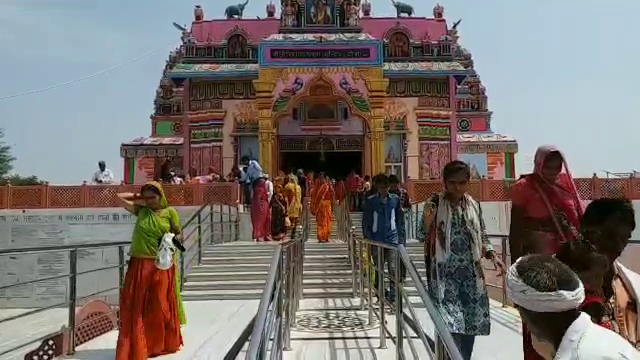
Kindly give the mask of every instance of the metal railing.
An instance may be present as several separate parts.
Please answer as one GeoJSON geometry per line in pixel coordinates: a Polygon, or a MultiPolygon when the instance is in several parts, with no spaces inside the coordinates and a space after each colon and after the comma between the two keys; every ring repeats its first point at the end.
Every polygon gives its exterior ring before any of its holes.
{"type": "Polygon", "coordinates": [[[0,319],[0,325],[32,316],[51,310],[64,309],[68,310],[67,324],[59,330],[27,340],[19,344],[0,351],[0,357],[24,348],[31,344],[41,342],[47,339],[62,335],[66,341],[65,349],[60,349],[67,354],[73,354],[76,346],[76,329],[79,324],[76,321],[76,310],[84,303],[93,297],[106,294],[113,291],[119,291],[123,285],[126,267],[125,248],[130,245],[130,241],[123,242],[113,242],[97,244],[90,244],[12,249],[0,250],[0,256],[17,256],[67,253],[69,267],[68,272],[58,275],[26,281],[17,282],[13,284],[0,286],[0,291],[5,292],[10,289],[46,282],[61,280],[68,280],[66,300],[54,304],[35,309],[28,310],[19,314],[0,319]],[[118,284],[83,296],[78,296],[78,280],[80,276],[118,269],[118,284]],[[84,250],[108,249],[117,247],[118,261],[117,265],[112,265],[80,271],[78,267],[79,253],[84,250]]]}
{"type": "MultiPolygon", "coordinates": [[[[66,254],[69,270],[61,274],[8,284],[0,286],[0,294],[7,294],[7,290],[12,291],[21,287],[64,280],[66,289],[65,300],[35,309],[29,309],[12,316],[0,317],[0,325],[15,321],[20,321],[32,316],[57,309],[67,310],[66,323],[61,329],[25,340],[16,345],[0,350],[0,358],[8,354],[23,350],[30,353],[39,351],[40,347],[30,352],[27,347],[32,344],[46,342],[53,339],[62,338],[55,350],[56,355],[74,354],[78,339],[86,341],[86,335],[76,334],[80,326],[92,326],[87,322],[97,323],[110,316],[117,320],[118,310],[117,303],[123,286],[128,262],[128,249],[132,243],[128,240],[116,242],[9,249],[0,249],[0,257],[11,257],[15,260],[22,256],[31,255],[36,256],[66,254]],[[103,286],[110,281],[92,281],[93,284],[98,283],[99,290],[85,294],[83,289],[79,287],[79,279],[83,276],[107,272],[107,277],[111,276],[110,271],[117,272],[117,282],[113,281],[113,286],[103,286]],[[104,298],[110,307],[110,312],[90,319],[78,319],[79,310],[97,297],[104,298]],[[94,268],[82,269],[78,260],[86,256],[88,251],[101,251],[106,263],[113,262],[107,259],[117,257],[117,264],[94,268]],[[115,249],[114,254],[108,255],[109,249],[115,249]]],[[[184,244],[188,251],[181,253],[179,263],[182,288],[189,270],[194,263],[201,264],[203,248],[208,244],[222,243],[237,240],[238,232],[238,207],[211,203],[200,207],[182,226],[184,244]]]]}
{"type": "Polygon", "coordinates": [[[295,323],[296,313],[299,307],[299,302],[303,294],[303,273],[304,247],[309,235],[309,206],[305,200],[303,207],[302,225],[303,229],[297,238],[288,240],[276,246],[272,257],[269,271],[257,313],[243,333],[232,346],[223,359],[236,359],[240,354],[245,343],[249,341],[245,359],[250,360],[281,359],[284,350],[290,350],[291,328],[295,323]]]}
{"type": "MultiPolygon", "coordinates": [[[[461,360],[462,356],[442,318],[429,296],[422,280],[408,254],[404,245],[396,245],[376,242],[354,236],[353,231],[341,232],[339,236],[347,236],[344,240],[348,242],[351,262],[354,271],[353,286],[354,292],[360,299],[360,310],[368,310],[368,319],[370,324],[377,321],[379,325],[379,348],[387,348],[387,338],[391,337],[396,347],[396,359],[406,359],[405,348],[406,344],[415,359],[421,358],[414,342],[405,340],[413,336],[412,331],[419,338],[431,358],[442,359],[461,360]],[[434,325],[436,340],[430,339],[424,330],[417,315],[416,310],[405,287],[405,272],[409,275],[417,291],[419,300],[426,310],[434,325]],[[387,308],[395,314],[395,336],[392,336],[386,320],[387,308]],[[385,289],[392,289],[387,284],[395,286],[395,295],[385,289]],[[389,265],[389,274],[384,269],[385,262],[396,265],[389,265]],[[378,306],[375,306],[374,297],[376,297],[378,306]]],[[[346,208],[338,214],[338,229],[352,229],[349,211],[346,208]]]]}
{"type": "Polygon", "coordinates": [[[189,271],[193,265],[202,265],[203,249],[208,245],[218,244],[237,241],[239,233],[239,226],[238,205],[232,206],[221,204],[210,203],[202,206],[183,224],[182,229],[185,252],[180,253],[180,290],[182,291],[188,275],[189,271]]]}

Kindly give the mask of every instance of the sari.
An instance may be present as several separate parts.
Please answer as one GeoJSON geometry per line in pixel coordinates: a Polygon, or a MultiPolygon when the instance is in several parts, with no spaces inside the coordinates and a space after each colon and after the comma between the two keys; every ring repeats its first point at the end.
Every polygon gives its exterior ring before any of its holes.
{"type": "MultiPolygon", "coordinates": [[[[581,238],[580,231],[580,219],[583,213],[583,209],[578,192],[564,156],[555,146],[540,146],[536,152],[534,162],[534,173],[522,176],[511,189],[511,220],[509,238],[510,255],[513,260],[530,253],[553,255],[558,251],[564,242],[581,238]],[[561,171],[553,184],[545,181],[542,175],[546,157],[554,152],[560,153],[563,162],[561,171]]],[[[542,358],[535,350],[532,344],[531,334],[524,323],[522,325],[524,360],[538,360],[542,358]]]]}
{"type": "Polygon", "coordinates": [[[251,218],[253,230],[253,239],[256,241],[268,240],[270,233],[270,212],[268,194],[266,186],[266,181],[263,177],[254,181],[253,196],[251,204],[251,218]]]}
{"type": "Polygon", "coordinates": [[[310,194],[310,210],[312,215],[316,215],[316,210],[317,210],[316,206],[317,202],[317,194],[320,186],[319,180],[318,178],[314,178],[312,184],[310,194]]]}
{"type": "Polygon", "coordinates": [[[140,360],[177,352],[183,344],[180,325],[187,323],[180,294],[180,276],[178,267],[174,265],[170,270],[160,270],[154,264],[161,236],[171,231],[180,232],[180,219],[176,210],[169,205],[161,185],[156,182],[149,182],[146,186],[153,186],[161,193],[160,211],[155,211],[149,207],[135,205],[134,214],[137,218],[132,236],[131,255],[120,299],[120,319],[121,325],[117,341],[116,360],[140,360]]]}
{"type": "Polygon", "coordinates": [[[324,243],[329,241],[332,219],[332,201],[334,196],[332,186],[327,182],[317,184],[317,191],[313,200],[312,198],[313,204],[312,208],[315,208],[315,212],[317,228],[317,236],[319,242],[324,243]]]}
{"type": "Polygon", "coordinates": [[[288,216],[294,225],[300,216],[300,214],[302,207],[301,202],[302,196],[302,192],[301,188],[298,184],[298,178],[294,175],[289,175],[289,182],[285,185],[284,190],[284,195],[287,200],[288,204],[288,216]]]}
{"type": "Polygon", "coordinates": [[[282,188],[278,186],[274,195],[271,200],[271,234],[274,241],[282,240],[286,234],[287,227],[286,226],[286,219],[287,213],[285,205],[285,200],[282,194],[282,188]]]}

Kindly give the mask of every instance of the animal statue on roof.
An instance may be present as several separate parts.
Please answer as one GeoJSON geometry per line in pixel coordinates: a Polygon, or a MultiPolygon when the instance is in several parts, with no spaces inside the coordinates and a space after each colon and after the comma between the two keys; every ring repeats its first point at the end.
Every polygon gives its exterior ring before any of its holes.
{"type": "Polygon", "coordinates": [[[391,0],[392,3],[396,9],[397,14],[397,18],[402,16],[402,14],[406,14],[408,16],[412,16],[414,12],[414,10],[412,6],[408,4],[393,0],[391,0]]]}
{"type": "Polygon", "coordinates": [[[225,16],[229,19],[236,18],[241,19],[243,16],[243,12],[245,8],[249,1],[250,0],[246,0],[244,3],[233,5],[228,6],[225,11],[225,16]]]}

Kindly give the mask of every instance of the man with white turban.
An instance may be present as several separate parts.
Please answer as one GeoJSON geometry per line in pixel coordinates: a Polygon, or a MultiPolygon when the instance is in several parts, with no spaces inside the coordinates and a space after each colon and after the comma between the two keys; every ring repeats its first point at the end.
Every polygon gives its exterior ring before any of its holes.
{"type": "Polygon", "coordinates": [[[640,360],[640,353],[628,342],[617,334],[593,323],[590,316],[577,310],[585,299],[584,287],[576,274],[567,266],[553,257],[542,255],[528,255],[517,260],[509,269],[507,273],[506,288],[507,296],[516,306],[522,318],[534,337],[534,347],[545,359],[562,360],[640,360]]]}

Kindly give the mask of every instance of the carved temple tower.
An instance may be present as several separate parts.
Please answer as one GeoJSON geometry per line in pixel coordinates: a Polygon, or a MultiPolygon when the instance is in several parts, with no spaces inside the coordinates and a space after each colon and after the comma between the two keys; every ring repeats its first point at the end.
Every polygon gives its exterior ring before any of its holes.
{"type": "Polygon", "coordinates": [[[514,155],[518,148],[515,139],[492,133],[485,89],[474,69],[471,54],[459,45],[458,22],[448,25],[441,5],[435,5],[432,17],[417,17],[411,6],[398,3],[396,17],[371,17],[371,3],[358,0],[283,0],[278,4],[266,4],[266,18],[243,19],[245,4],[229,6],[225,12],[226,18],[206,20],[203,7],[196,6],[190,28],[180,26],[182,45],[170,54],[156,96],[151,135],[122,145],[127,183],[138,183],[154,176],[167,157],[172,158],[172,167],[187,172],[228,174],[244,155],[258,159],[268,173],[292,169],[323,170],[338,176],[355,169],[364,174],[395,173],[405,179],[439,179],[443,165],[451,159],[458,158],[470,164],[476,177],[498,179],[514,177],[514,155]]]}

